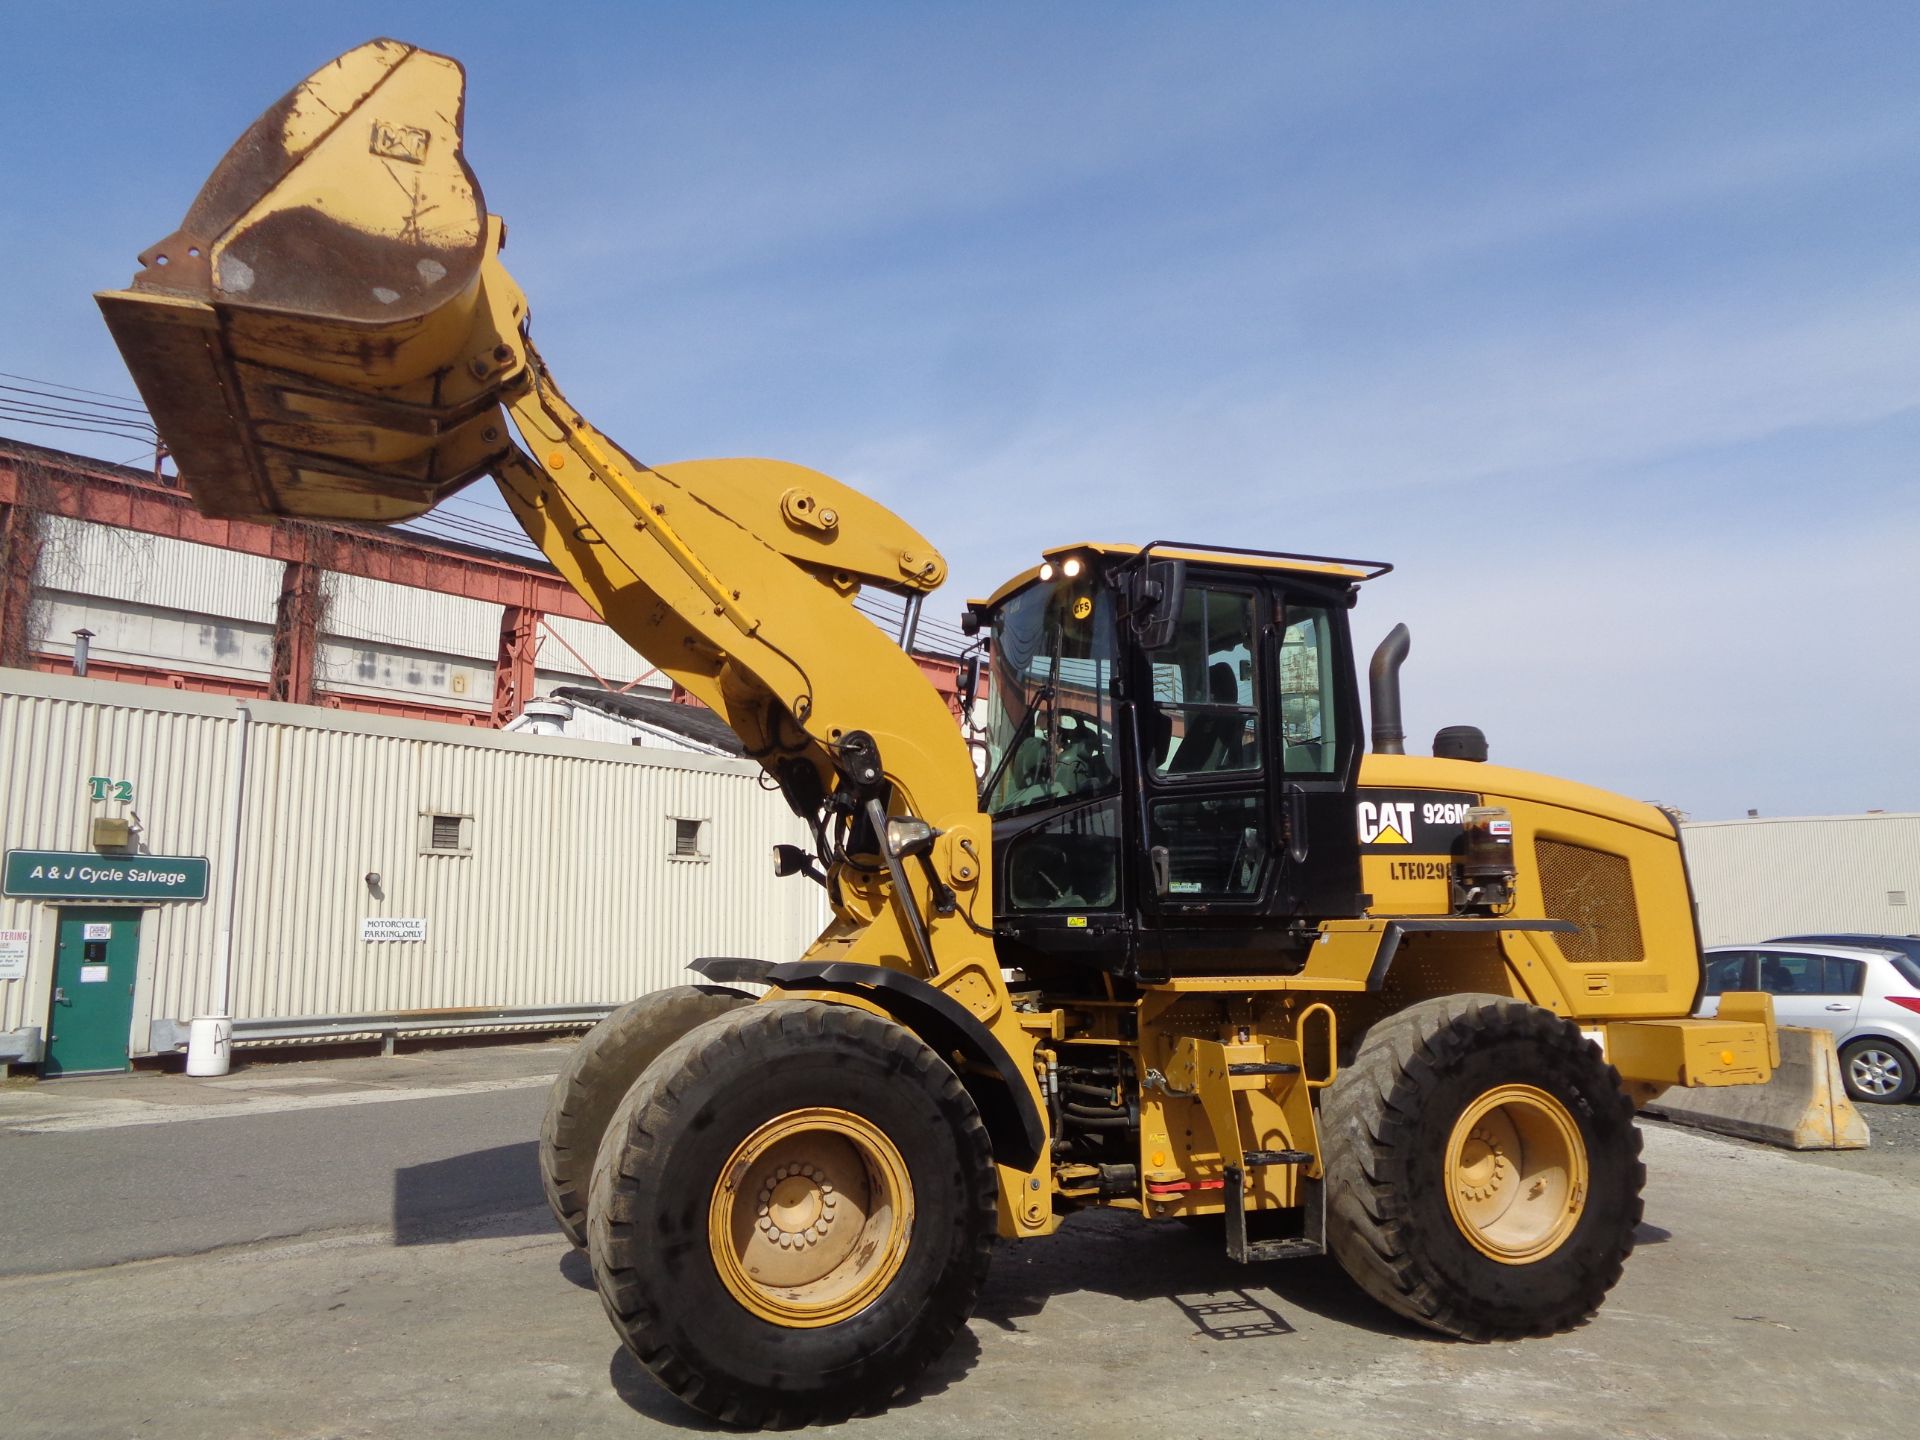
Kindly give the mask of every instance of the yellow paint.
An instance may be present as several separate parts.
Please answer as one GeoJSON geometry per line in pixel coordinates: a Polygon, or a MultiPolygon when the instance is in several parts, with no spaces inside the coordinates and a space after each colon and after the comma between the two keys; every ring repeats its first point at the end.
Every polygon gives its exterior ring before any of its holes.
{"type": "Polygon", "coordinates": [[[837,1109],[814,1107],[789,1112],[764,1123],[737,1146],[713,1182],[708,1215],[708,1244],[717,1274],[733,1298],[756,1317],[787,1328],[820,1328],[855,1316],[885,1290],[906,1257],[915,1215],[915,1199],[907,1164],[889,1137],[865,1117],[837,1109]]]}
{"type": "Polygon", "coordinates": [[[1443,1184],[1451,1214],[1467,1241],[1488,1257],[1508,1265],[1534,1264],[1555,1252],[1573,1231],[1583,1211],[1590,1181],[1588,1155],[1576,1120],[1556,1097],[1535,1087],[1515,1084],[1496,1087],[1476,1098],[1457,1119],[1444,1149],[1443,1184]]]}

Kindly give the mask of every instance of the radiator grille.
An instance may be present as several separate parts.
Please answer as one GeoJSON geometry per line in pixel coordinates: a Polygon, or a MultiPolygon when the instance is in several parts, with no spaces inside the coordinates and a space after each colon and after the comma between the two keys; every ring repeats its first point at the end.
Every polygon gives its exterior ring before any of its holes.
{"type": "Polygon", "coordinates": [[[1535,854],[1548,918],[1569,920],[1579,927],[1577,933],[1555,936],[1560,949],[1569,961],[1578,964],[1640,961],[1645,957],[1629,862],[1620,856],[1579,846],[1544,839],[1535,841],[1535,854]]]}

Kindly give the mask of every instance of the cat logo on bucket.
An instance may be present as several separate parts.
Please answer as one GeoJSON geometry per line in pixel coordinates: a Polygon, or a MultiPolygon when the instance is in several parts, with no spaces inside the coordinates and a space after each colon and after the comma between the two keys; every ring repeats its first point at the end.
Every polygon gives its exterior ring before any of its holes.
{"type": "Polygon", "coordinates": [[[1410,844],[1413,828],[1414,805],[1409,803],[1359,801],[1357,805],[1359,839],[1362,844],[1410,844]]]}

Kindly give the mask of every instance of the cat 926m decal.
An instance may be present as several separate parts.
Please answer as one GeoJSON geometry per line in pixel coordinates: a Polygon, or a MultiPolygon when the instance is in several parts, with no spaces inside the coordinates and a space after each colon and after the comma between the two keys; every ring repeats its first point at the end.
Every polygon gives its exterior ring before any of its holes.
{"type": "Polygon", "coordinates": [[[1463,821],[1468,811],[1481,803],[1481,797],[1472,793],[1441,791],[1361,788],[1356,804],[1357,835],[1364,854],[1449,856],[1463,831],[1463,821]]]}

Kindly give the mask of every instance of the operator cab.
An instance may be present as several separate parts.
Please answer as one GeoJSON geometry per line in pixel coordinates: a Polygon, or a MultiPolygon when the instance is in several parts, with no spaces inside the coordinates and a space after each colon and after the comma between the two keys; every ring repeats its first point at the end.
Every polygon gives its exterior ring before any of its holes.
{"type": "Polygon", "coordinates": [[[1007,960],[1039,978],[1090,968],[1138,978],[1298,970],[1321,919],[1357,916],[1364,911],[1353,800],[1364,736],[1347,617],[1360,583],[1390,568],[1373,563],[1156,541],[1150,546],[1066,546],[971,610],[970,624],[991,630],[982,808],[994,819],[996,922],[1007,960]]]}

